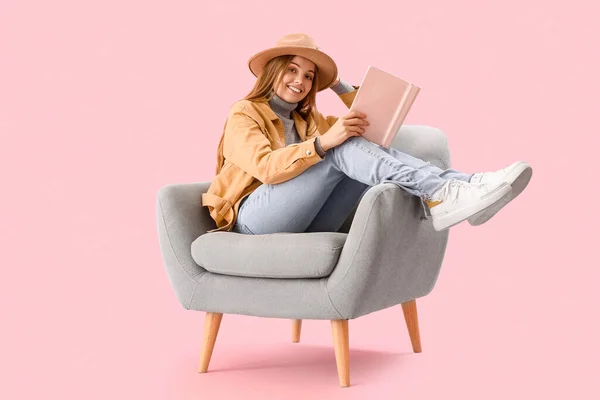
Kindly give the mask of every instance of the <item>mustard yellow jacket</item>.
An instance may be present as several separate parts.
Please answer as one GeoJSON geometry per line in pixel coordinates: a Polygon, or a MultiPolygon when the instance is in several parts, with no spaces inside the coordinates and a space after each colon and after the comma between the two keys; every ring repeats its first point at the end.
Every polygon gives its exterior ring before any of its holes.
{"type": "MultiPolygon", "coordinates": [[[[246,100],[240,100],[233,104],[229,112],[218,147],[217,158],[216,175],[207,192],[202,194],[202,206],[208,207],[211,217],[215,220],[217,228],[209,232],[224,230],[231,231],[237,218],[239,206],[242,200],[262,184],[276,184],[292,179],[322,160],[315,148],[315,139],[326,132],[340,118],[335,116],[325,116],[314,110],[305,120],[294,110],[292,114],[297,131],[302,142],[285,146],[285,133],[283,123],[270,107],[268,102],[258,102],[246,100]]],[[[349,109],[360,87],[354,85],[354,91],[338,95],[349,109]]]]}

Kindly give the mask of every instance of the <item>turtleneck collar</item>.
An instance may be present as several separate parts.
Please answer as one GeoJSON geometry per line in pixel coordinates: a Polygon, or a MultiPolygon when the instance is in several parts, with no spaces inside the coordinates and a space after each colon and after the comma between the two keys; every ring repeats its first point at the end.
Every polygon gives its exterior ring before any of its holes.
{"type": "Polygon", "coordinates": [[[286,101],[280,97],[275,93],[270,101],[269,99],[269,104],[275,113],[287,118],[291,118],[291,112],[297,107],[298,103],[290,103],[286,101]]]}

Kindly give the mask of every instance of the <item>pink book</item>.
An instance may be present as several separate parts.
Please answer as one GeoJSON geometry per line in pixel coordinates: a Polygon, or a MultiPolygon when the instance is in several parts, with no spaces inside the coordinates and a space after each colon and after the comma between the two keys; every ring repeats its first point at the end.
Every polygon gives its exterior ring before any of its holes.
{"type": "Polygon", "coordinates": [[[367,114],[367,119],[370,123],[362,136],[368,140],[388,149],[397,134],[416,97],[420,91],[419,87],[373,66],[369,66],[349,111],[359,111],[367,114]]]}

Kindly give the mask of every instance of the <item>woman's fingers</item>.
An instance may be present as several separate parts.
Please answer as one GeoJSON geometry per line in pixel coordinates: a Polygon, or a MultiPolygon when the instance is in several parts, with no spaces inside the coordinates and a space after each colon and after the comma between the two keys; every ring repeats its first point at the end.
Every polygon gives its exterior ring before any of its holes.
{"type": "Polygon", "coordinates": [[[344,122],[345,125],[369,125],[369,123],[367,120],[359,118],[352,118],[354,119],[349,119],[345,121],[344,122]]]}
{"type": "Polygon", "coordinates": [[[360,126],[354,125],[349,127],[348,130],[353,132],[364,133],[365,129],[364,128],[360,126]]]}
{"type": "Polygon", "coordinates": [[[367,115],[364,113],[357,111],[353,111],[347,114],[348,118],[357,117],[362,118],[366,118],[367,115]]]}
{"type": "Polygon", "coordinates": [[[365,131],[365,127],[371,124],[366,120],[366,114],[354,111],[347,114],[342,120],[342,125],[345,126],[347,134],[351,136],[358,136],[362,135],[365,131]]]}

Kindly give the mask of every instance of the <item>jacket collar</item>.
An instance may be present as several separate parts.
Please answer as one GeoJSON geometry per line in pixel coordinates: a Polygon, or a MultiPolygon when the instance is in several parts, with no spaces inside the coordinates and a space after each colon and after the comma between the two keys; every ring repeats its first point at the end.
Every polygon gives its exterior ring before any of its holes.
{"type": "MultiPolygon", "coordinates": [[[[307,125],[306,121],[295,111],[297,110],[292,110],[292,117],[293,117],[296,129],[302,141],[306,141],[307,125]]],[[[269,119],[269,120],[273,121],[277,120],[281,121],[271,108],[268,102],[256,102],[257,105],[269,119]]]]}

